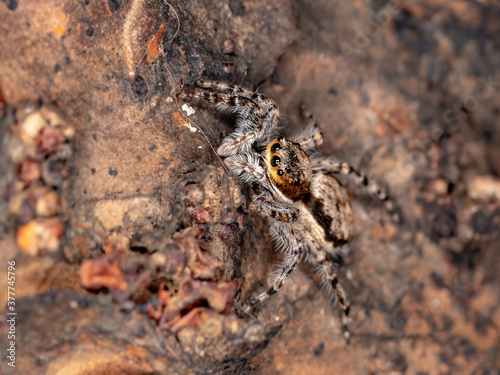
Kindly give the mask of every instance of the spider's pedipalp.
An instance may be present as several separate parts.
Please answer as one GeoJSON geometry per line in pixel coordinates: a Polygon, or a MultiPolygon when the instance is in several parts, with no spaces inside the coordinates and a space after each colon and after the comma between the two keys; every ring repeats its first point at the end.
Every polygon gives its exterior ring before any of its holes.
{"type": "Polygon", "coordinates": [[[238,154],[239,151],[243,151],[243,153],[247,153],[251,150],[252,144],[257,140],[257,135],[254,131],[244,132],[237,130],[225,138],[222,143],[217,150],[217,153],[219,156],[226,157],[232,156],[238,154]]]}
{"type": "Polygon", "coordinates": [[[299,210],[292,205],[286,203],[273,200],[272,196],[268,193],[264,193],[257,196],[252,197],[252,198],[248,205],[248,209],[269,217],[278,221],[285,222],[292,222],[296,220],[299,214],[299,210]]]}
{"type": "Polygon", "coordinates": [[[231,172],[237,175],[245,182],[250,183],[255,182],[260,183],[265,185],[266,175],[264,168],[260,164],[257,157],[252,154],[245,154],[241,155],[236,155],[226,158],[224,162],[231,172]]]}

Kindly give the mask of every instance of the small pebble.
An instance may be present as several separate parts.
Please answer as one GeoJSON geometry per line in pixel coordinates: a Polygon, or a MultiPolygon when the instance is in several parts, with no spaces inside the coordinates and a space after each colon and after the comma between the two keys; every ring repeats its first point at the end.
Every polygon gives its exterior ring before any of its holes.
{"type": "Polygon", "coordinates": [[[196,206],[200,205],[204,202],[205,196],[204,188],[201,185],[197,184],[191,184],[186,186],[185,191],[185,201],[186,205],[191,206],[196,206]]]}
{"type": "Polygon", "coordinates": [[[230,54],[234,54],[235,48],[235,44],[234,40],[230,39],[228,39],[224,41],[222,45],[222,53],[230,55],[230,54]]]}
{"type": "Polygon", "coordinates": [[[476,177],[470,181],[467,188],[468,194],[470,198],[476,201],[483,202],[496,202],[500,201],[500,179],[494,177],[492,176],[487,175],[476,177]]]}

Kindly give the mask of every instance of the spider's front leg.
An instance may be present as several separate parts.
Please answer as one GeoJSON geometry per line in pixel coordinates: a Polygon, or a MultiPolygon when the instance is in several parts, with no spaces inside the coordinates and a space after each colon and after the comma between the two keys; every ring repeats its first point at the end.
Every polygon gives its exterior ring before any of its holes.
{"type": "Polygon", "coordinates": [[[275,102],[271,99],[264,95],[256,92],[253,92],[249,90],[239,86],[229,84],[224,82],[207,80],[201,80],[201,79],[197,81],[197,85],[203,88],[216,91],[229,92],[231,96],[240,96],[248,98],[254,101],[260,108],[264,108],[268,107],[277,109],[275,102]]]}
{"type": "Polygon", "coordinates": [[[234,112],[238,113],[236,130],[230,135],[224,139],[217,151],[218,155],[226,157],[251,151],[251,146],[257,141],[266,141],[271,135],[277,127],[279,112],[278,108],[273,100],[261,94],[256,93],[240,87],[216,81],[206,81],[200,80],[196,83],[202,88],[209,90],[223,92],[213,92],[197,91],[181,93],[177,94],[177,100],[205,100],[216,105],[218,110],[234,112]]]}
{"type": "Polygon", "coordinates": [[[199,91],[194,91],[190,92],[181,93],[177,94],[177,100],[205,100],[216,105],[220,109],[226,109],[237,112],[242,111],[248,111],[249,109],[256,108],[259,113],[259,106],[256,101],[248,97],[240,95],[236,95],[224,93],[219,93],[199,91]]]}

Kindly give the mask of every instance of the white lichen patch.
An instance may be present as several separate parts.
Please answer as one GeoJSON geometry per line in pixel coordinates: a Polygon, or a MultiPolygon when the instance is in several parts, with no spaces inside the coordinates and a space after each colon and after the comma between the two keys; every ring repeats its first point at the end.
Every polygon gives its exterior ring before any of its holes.
{"type": "Polygon", "coordinates": [[[195,110],[193,108],[186,104],[183,104],[181,108],[187,116],[190,116],[195,113],[195,110]]]}

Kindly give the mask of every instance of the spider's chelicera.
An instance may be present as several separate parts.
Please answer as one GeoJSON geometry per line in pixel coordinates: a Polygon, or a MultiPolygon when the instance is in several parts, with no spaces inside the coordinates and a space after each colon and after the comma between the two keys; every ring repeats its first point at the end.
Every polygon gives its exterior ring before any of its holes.
{"type": "Polygon", "coordinates": [[[342,321],[345,340],[349,341],[350,334],[347,326],[350,302],[337,278],[335,258],[342,250],[353,236],[353,217],[347,194],[333,174],[353,175],[358,183],[366,186],[370,193],[385,202],[387,209],[396,216],[393,205],[384,190],[346,163],[313,154],[312,150],[323,142],[323,137],[313,116],[304,110],[309,123],[304,131],[291,138],[276,135],[279,113],[278,107],[270,98],[243,88],[220,82],[199,80],[197,84],[208,91],[197,90],[178,94],[177,100],[205,100],[214,104],[218,109],[237,113],[236,130],[224,139],[217,151],[229,169],[244,182],[251,185],[253,193],[248,199],[247,208],[259,213],[268,219],[271,234],[278,248],[285,253],[285,259],[280,270],[267,290],[251,300],[246,312],[278,291],[299,262],[303,259],[315,265],[317,270],[330,294],[335,296],[343,312],[342,321]]]}

